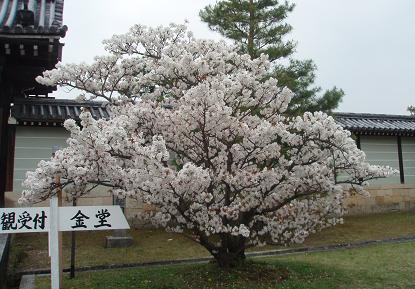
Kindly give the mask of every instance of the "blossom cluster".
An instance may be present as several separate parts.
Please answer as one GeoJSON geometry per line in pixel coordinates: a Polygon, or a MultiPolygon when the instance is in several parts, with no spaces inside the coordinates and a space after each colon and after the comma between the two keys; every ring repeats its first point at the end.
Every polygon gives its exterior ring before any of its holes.
{"type": "Polygon", "coordinates": [[[122,197],[135,197],[158,208],[147,216],[154,224],[176,232],[191,231],[198,241],[214,253],[224,244],[223,236],[241,237],[246,244],[260,245],[270,240],[280,244],[303,241],[309,234],[342,221],[345,210],[344,201],[352,193],[363,193],[368,180],[394,174],[392,168],[368,165],[363,152],[358,149],[349,132],[338,126],[332,117],[320,112],[294,117],[284,114],[293,95],[288,89],[279,87],[277,80],[267,75],[270,65],[266,55],[253,60],[247,55],[241,55],[234,47],[222,42],[195,39],[183,24],[154,28],[136,25],[127,34],[115,36],[104,44],[110,56],[96,58],[94,64],[62,65],[38,78],[41,84],[67,86],[82,90],[84,99],[104,98],[111,103],[112,113],[109,119],[94,120],[86,109],[81,114],[79,124],[69,119],[64,124],[71,134],[67,147],[58,152],[50,161],[42,161],[34,172],[28,173],[21,201],[33,202],[48,198],[55,191],[54,175],[60,175],[63,187],[70,187],[78,196],[87,193],[97,186],[108,186],[115,195],[122,197]]]}

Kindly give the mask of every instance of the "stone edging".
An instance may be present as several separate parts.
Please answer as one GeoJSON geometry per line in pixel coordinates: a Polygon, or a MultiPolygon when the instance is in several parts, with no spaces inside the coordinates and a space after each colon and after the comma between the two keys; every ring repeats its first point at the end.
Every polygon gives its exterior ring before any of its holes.
{"type": "Polygon", "coordinates": [[[7,273],[8,261],[10,242],[10,235],[8,234],[0,234],[0,288],[6,288],[7,278],[7,273]]]}
{"type": "Polygon", "coordinates": [[[21,279],[19,289],[34,289],[35,287],[35,275],[23,275],[21,279]]]}
{"type": "MultiPolygon", "coordinates": [[[[415,235],[412,236],[407,236],[403,237],[378,240],[370,240],[351,243],[347,243],[310,247],[305,247],[285,249],[278,249],[274,250],[250,252],[246,253],[246,256],[253,258],[258,257],[279,256],[315,252],[331,251],[341,249],[347,249],[365,247],[370,245],[379,244],[402,243],[415,241],[415,235]]],[[[195,258],[171,260],[166,260],[147,262],[123,264],[117,264],[101,265],[80,267],[76,268],[76,272],[95,271],[102,270],[135,268],[155,266],[168,265],[190,264],[205,263],[211,261],[213,257],[204,257],[200,258],[195,258]]],[[[28,270],[15,273],[20,276],[27,275],[50,274],[50,269],[39,269],[35,270],[28,270]]],[[[70,268],[65,268],[63,272],[69,272],[70,268]]]]}

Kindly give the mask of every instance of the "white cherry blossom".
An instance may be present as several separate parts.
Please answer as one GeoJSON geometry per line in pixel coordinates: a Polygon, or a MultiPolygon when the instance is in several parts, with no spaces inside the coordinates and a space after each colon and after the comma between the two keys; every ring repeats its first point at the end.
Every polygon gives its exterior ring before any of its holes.
{"type": "Polygon", "coordinates": [[[21,202],[32,202],[47,199],[55,190],[54,175],[61,175],[62,187],[68,187],[79,196],[87,193],[97,186],[108,186],[116,196],[137,198],[158,208],[144,217],[171,231],[184,232],[205,247],[218,261],[222,267],[244,257],[245,248],[270,242],[281,244],[302,242],[309,234],[341,222],[345,209],[345,199],[351,194],[364,194],[368,180],[391,175],[395,172],[391,168],[368,165],[363,152],[358,149],[349,132],[342,129],[332,117],[320,112],[291,117],[285,114],[292,92],[278,86],[278,81],[266,75],[270,65],[265,55],[252,61],[248,55],[240,55],[235,48],[222,42],[195,39],[185,26],[172,24],[168,27],[150,28],[136,24],[127,34],[115,36],[104,44],[109,55],[96,58],[93,64],[62,65],[38,78],[41,84],[66,86],[83,90],[82,99],[104,98],[111,103],[111,117],[107,120],[94,120],[87,110],[82,111],[80,124],[68,119],[64,124],[71,134],[67,147],[57,152],[51,160],[40,162],[36,170],[27,174],[21,202]]]}

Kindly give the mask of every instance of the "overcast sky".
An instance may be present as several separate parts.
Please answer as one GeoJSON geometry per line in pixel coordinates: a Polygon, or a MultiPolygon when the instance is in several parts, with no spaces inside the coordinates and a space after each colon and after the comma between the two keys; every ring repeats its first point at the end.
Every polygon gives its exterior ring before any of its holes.
{"type": "MultiPolygon", "coordinates": [[[[411,104],[415,104],[415,98],[413,92],[415,84],[415,0],[297,0],[295,10],[288,19],[294,30],[290,37],[298,42],[296,57],[301,59],[312,58],[318,66],[318,85],[328,89],[334,86],[342,88],[347,93],[337,111],[400,114],[407,114],[406,107],[411,104]]],[[[218,35],[208,30],[207,25],[199,20],[198,13],[204,6],[215,3],[215,0],[66,0],[64,11],[64,23],[70,28],[64,40],[63,63],[89,61],[95,56],[103,53],[101,41],[113,35],[126,32],[130,26],[136,23],[154,26],[167,24],[172,22],[183,23],[186,18],[189,22],[189,27],[197,37],[219,39],[218,35]]],[[[58,97],[69,97],[61,89],[58,97]]]]}

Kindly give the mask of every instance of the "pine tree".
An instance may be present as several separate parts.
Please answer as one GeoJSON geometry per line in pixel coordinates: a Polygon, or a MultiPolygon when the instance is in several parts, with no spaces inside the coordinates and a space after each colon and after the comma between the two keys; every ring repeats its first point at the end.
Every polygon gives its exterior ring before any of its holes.
{"type": "Polygon", "coordinates": [[[218,32],[227,38],[234,40],[241,48],[241,52],[247,53],[254,59],[262,53],[266,53],[273,64],[272,75],[278,79],[281,86],[286,86],[294,92],[294,97],[289,109],[290,114],[299,114],[305,111],[316,111],[320,110],[330,112],[338,106],[344,94],[343,90],[335,87],[319,95],[323,89],[314,85],[317,67],[312,60],[297,60],[292,57],[295,51],[296,42],[284,39],[292,30],[292,26],[285,22],[289,13],[293,11],[295,5],[288,1],[272,0],[222,0],[213,5],[209,5],[199,12],[202,21],[206,22],[211,30],[218,32]]]}

